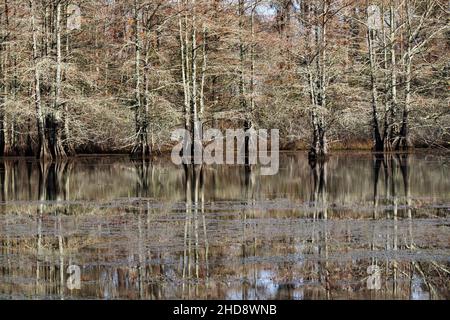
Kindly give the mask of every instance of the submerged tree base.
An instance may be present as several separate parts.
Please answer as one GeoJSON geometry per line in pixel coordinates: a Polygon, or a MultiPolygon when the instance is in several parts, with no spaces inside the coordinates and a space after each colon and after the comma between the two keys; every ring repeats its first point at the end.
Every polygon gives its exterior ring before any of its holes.
{"type": "Polygon", "coordinates": [[[400,151],[405,151],[410,150],[414,148],[414,146],[409,137],[400,136],[393,140],[392,146],[393,150],[400,151]]]}
{"type": "Polygon", "coordinates": [[[134,146],[130,154],[131,158],[134,159],[151,159],[152,155],[152,153],[151,149],[148,145],[138,144],[134,146]]]}
{"type": "Polygon", "coordinates": [[[318,152],[318,151],[313,148],[311,148],[308,153],[308,159],[310,164],[313,163],[325,161],[329,158],[329,154],[327,150],[326,152],[322,150],[318,152]]]}

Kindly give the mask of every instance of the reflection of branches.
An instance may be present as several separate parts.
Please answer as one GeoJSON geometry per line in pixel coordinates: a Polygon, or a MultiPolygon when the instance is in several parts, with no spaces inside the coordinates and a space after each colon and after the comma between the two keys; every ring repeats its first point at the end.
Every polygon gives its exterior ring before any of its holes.
{"type": "MultiPolygon", "coordinates": [[[[27,215],[6,215],[0,228],[8,230],[1,238],[4,261],[2,272],[8,277],[21,276],[36,277],[36,284],[26,288],[17,282],[2,284],[2,288],[29,293],[32,286],[37,296],[60,296],[60,266],[80,262],[89,266],[84,270],[83,291],[74,295],[107,298],[222,298],[331,298],[347,294],[353,298],[367,297],[368,293],[359,281],[370,262],[386,268],[386,287],[369,297],[384,297],[406,298],[409,291],[415,292],[417,283],[421,284],[420,293],[428,291],[425,281],[434,288],[433,298],[445,297],[449,270],[439,251],[435,262],[428,259],[417,262],[418,258],[442,245],[442,234],[434,244],[434,234],[424,235],[428,230],[438,231],[439,225],[430,229],[417,221],[414,206],[403,207],[404,202],[412,203],[414,172],[408,167],[414,163],[405,155],[373,158],[373,181],[364,181],[364,199],[373,189],[375,219],[367,222],[374,230],[366,228],[362,219],[354,220],[341,216],[339,208],[324,214],[332,197],[347,193],[341,187],[361,176],[360,168],[368,169],[367,162],[358,161],[345,182],[334,181],[343,175],[341,171],[326,177],[339,158],[309,168],[294,161],[281,177],[266,178],[257,176],[254,171],[245,176],[244,166],[238,170],[199,168],[188,167],[184,176],[175,170],[167,174],[158,167],[102,166],[110,173],[103,175],[95,174],[94,178],[109,184],[111,180],[101,180],[106,176],[124,172],[115,181],[122,180],[109,196],[122,195],[132,189],[130,196],[139,198],[149,196],[159,199],[166,194],[173,202],[162,200],[164,207],[152,199],[140,199],[138,203],[125,200],[125,207],[93,207],[46,200],[70,198],[69,186],[79,185],[80,168],[75,176],[67,169],[67,180],[62,179],[56,165],[33,163],[31,175],[18,163],[19,179],[15,183],[26,187],[16,196],[10,185],[7,198],[27,198],[27,177],[32,176],[33,198],[43,199],[38,203],[19,205],[8,204],[8,211],[38,212],[30,221],[27,215]],[[260,209],[258,197],[284,194],[289,183],[286,193],[302,200],[306,195],[311,197],[310,208],[280,209],[260,209]],[[398,197],[398,221],[394,221],[393,206],[382,206],[384,199],[384,170],[388,175],[389,204],[394,203],[393,197],[398,197]],[[213,203],[217,198],[240,199],[238,206],[231,202],[213,203]],[[17,236],[15,222],[31,227],[17,236]],[[165,191],[155,192],[154,187],[159,180],[164,182],[165,191]],[[396,260],[395,295],[392,286],[394,260],[396,260]],[[298,187],[309,173],[311,184],[298,187]],[[216,173],[217,188],[210,187],[216,173]],[[398,243],[393,229],[398,224],[398,243]],[[180,207],[180,192],[186,196],[180,207]],[[209,228],[213,229],[213,238],[208,239],[209,228]],[[355,252],[362,255],[360,259],[351,257],[355,252]],[[20,256],[20,262],[14,261],[16,251],[20,256]],[[24,263],[28,257],[32,258],[29,266],[24,263]],[[8,269],[7,260],[11,260],[12,269],[8,269]],[[123,181],[124,175],[130,176],[129,180],[123,181]],[[206,215],[213,209],[212,218],[206,215]],[[413,266],[408,257],[416,260],[413,266]],[[370,245],[374,252],[366,252],[370,245]],[[394,242],[399,252],[394,252],[394,242]],[[183,184],[183,190],[176,189],[183,184]]],[[[88,195],[98,199],[105,194],[90,193],[91,189],[76,197],[88,195]]],[[[14,175],[8,168],[6,174],[12,182],[14,175]]],[[[103,170],[90,165],[88,171],[103,170]]]]}
{"type": "MultiPolygon", "coordinates": [[[[374,163],[374,213],[377,209],[378,197],[378,186],[379,162],[383,161],[383,169],[385,173],[385,180],[386,200],[393,205],[387,209],[387,217],[391,218],[390,213],[392,213],[393,229],[391,246],[389,243],[389,233],[387,233],[387,240],[386,249],[396,251],[401,249],[401,245],[399,242],[398,222],[399,218],[399,195],[396,186],[398,175],[398,171],[400,171],[404,194],[401,204],[405,204],[403,217],[407,219],[408,223],[407,235],[405,235],[405,242],[404,246],[410,250],[417,250],[414,240],[413,219],[413,210],[411,193],[410,156],[405,153],[401,154],[386,154],[375,158],[374,163]]],[[[428,271],[424,271],[421,263],[417,261],[413,261],[405,265],[398,262],[395,258],[387,261],[387,266],[392,265],[392,288],[394,297],[398,296],[400,282],[398,278],[401,275],[409,276],[412,280],[414,270],[416,270],[423,282],[427,287],[430,294],[430,298],[437,295],[437,285],[433,284],[432,273],[428,271]],[[405,273],[403,267],[407,268],[405,273]]],[[[427,265],[442,270],[447,270],[434,261],[428,261],[427,265]]],[[[411,279],[409,291],[411,292],[412,281],[411,279]]]]}
{"type": "MultiPolygon", "coordinates": [[[[410,188],[410,167],[409,158],[408,154],[397,154],[396,157],[399,164],[402,175],[403,182],[406,201],[406,216],[408,220],[409,224],[408,231],[409,239],[407,247],[411,250],[416,250],[417,248],[413,237],[414,233],[412,227],[412,202],[410,188]]],[[[433,285],[432,280],[428,280],[426,274],[430,274],[430,272],[425,273],[422,268],[420,263],[412,261],[412,266],[418,271],[422,278],[425,284],[428,288],[431,296],[437,296],[437,290],[433,285]]],[[[446,268],[434,261],[429,261],[430,264],[438,270],[442,271],[450,275],[450,272],[446,268]]]]}
{"type": "MultiPolygon", "coordinates": [[[[39,204],[37,210],[37,232],[36,255],[36,290],[39,290],[41,278],[41,267],[40,260],[45,259],[47,254],[53,254],[48,250],[44,250],[44,237],[42,234],[42,224],[43,216],[47,210],[48,205],[46,204],[48,200],[53,201],[68,200],[70,196],[70,180],[70,176],[73,166],[71,161],[66,160],[58,162],[38,162],[39,169],[38,182],[38,194],[39,204]]],[[[62,215],[66,213],[67,207],[62,208],[56,207],[57,219],[57,236],[56,234],[59,262],[59,289],[60,299],[64,298],[65,253],[64,246],[64,241],[62,215]]],[[[43,275],[49,274],[44,270],[43,275]]],[[[48,242],[50,238],[45,241],[48,242]]]]}

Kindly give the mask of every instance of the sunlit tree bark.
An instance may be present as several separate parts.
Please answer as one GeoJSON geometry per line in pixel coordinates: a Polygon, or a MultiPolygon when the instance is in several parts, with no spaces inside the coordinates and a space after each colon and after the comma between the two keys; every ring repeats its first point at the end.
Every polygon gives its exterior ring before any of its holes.
{"type": "Polygon", "coordinates": [[[30,0],[29,4],[30,6],[31,13],[32,35],[33,41],[34,85],[34,100],[36,116],[37,132],[38,136],[37,157],[43,159],[47,159],[51,157],[51,155],[45,133],[45,123],[44,116],[42,111],[41,96],[40,71],[39,70],[38,36],[38,32],[36,22],[36,7],[35,0],[30,0]]]}

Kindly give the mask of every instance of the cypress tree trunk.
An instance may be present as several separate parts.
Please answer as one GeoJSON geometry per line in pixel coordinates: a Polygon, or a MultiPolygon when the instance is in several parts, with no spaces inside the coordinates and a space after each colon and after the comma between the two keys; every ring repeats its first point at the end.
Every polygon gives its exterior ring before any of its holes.
{"type": "MultiPolygon", "coordinates": [[[[141,88],[142,84],[141,77],[141,63],[143,38],[141,40],[142,26],[142,21],[143,13],[138,0],[134,0],[134,36],[135,58],[135,103],[134,107],[135,113],[135,122],[136,134],[134,146],[131,153],[132,157],[144,159],[150,157],[150,149],[148,139],[148,116],[150,99],[149,88],[149,82],[147,73],[149,68],[149,52],[150,48],[148,48],[150,41],[147,36],[146,41],[144,60],[144,73],[143,77],[144,93],[144,98],[142,102],[141,88]]],[[[147,30],[145,33],[147,35],[147,30]]]]}
{"type": "Polygon", "coordinates": [[[328,146],[326,121],[325,118],[325,113],[327,106],[327,87],[328,75],[326,63],[327,61],[327,53],[326,49],[327,41],[327,17],[329,5],[327,0],[323,0],[321,10],[319,11],[316,4],[314,5],[313,18],[317,20],[314,33],[315,33],[315,42],[314,46],[317,52],[315,67],[316,68],[314,78],[310,74],[310,86],[312,87],[311,91],[314,96],[313,101],[312,120],[313,128],[313,138],[310,149],[309,156],[310,161],[315,161],[318,159],[323,159],[327,157],[329,149],[328,146]]]}
{"type": "MultiPolygon", "coordinates": [[[[245,46],[243,38],[244,27],[245,11],[244,5],[244,0],[239,0],[238,14],[239,16],[239,33],[240,31],[239,40],[239,55],[240,59],[239,80],[239,101],[241,112],[245,113],[244,119],[244,123],[243,128],[246,133],[250,130],[251,126],[251,121],[249,115],[250,113],[248,108],[248,104],[245,96],[246,92],[245,83],[245,46]]],[[[246,134],[245,139],[244,150],[245,162],[248,166],[249,162],[249,138],[246,134]]]]}
{"type": "MultiPolygon", "coordinates": [[[[145,56],[144,77],[144,105],[142,127],[142,143],[143,147],[142,156],[143,158],[150,157],[152,152],[151,145],[149,142],[149,124],[150,126],[149,116],[151,97],[149,89],[149,80],[148,73],[150,69],[149,54],[150,48],[147,47],[145,56]]],[[[150,40],[146,40],[149,47],[150,40]]]]}
{"type": "MultiPolygon", "coordinates": [[[[193,52],[189,50],[189,28],[187,7],[187,3],[185,2],[183,7],[180,0],[180,13],[183,9],[185,11],[184,20],[180,14],[179,21],[179,32],[181,67],[181,73],[183,86],[184,100],[184,123],[185,129],[190,135],[193,130],[191,119],[192,116],[191,111],[191,99],[192,94],[191,89],[191,71],[190,54],[193,52]]],[[[193,147],[188,150],[183,147],[183,156],[190,157],[188,156],[193,156],[193,147]]],[[[189,139],[186,136],[185,139],[189,139]]]]}
{"type": "MultiPolygon", "coordinates": [[[[11,151],[11,145],[9,128],[10,128],[6,113],[5,107],[7,103],[8,98],[10,94],[10,87],[8,78],[10,51],[11,49],[9,44],[5,43],[2,47],[3,47],[3,58],[1,62],[3,66],[2,70],[3,75],[2,80],[3,89],[0,93],[1,99],[0,111],[2,135],[2,146],[1,150],[2,156],[6,156],[10,155],[11,151]]],[[[8,3],[9,2],[5,1],[5,36],[9,31],[9,8],[8,3]]],[[[9,38],[5,38],[4,41],[9,40],[9,38]]]]}
{"type": "Polygon", "coordinates": [[[370,69],[371,92],[372,106],[372,118],[373,134],[374,144],[373,149],[378,152],[383,150],[383,140],[380,133],[378,117],[378,97],[376,79],[376,57],[374,47],[374,37],[375,31],[369,27],[368,32],[368,45],[369,49],[370,69]]]}
{"type": "Polygon", "coordinates": [[[135,125],[135,134],[136,134],[134,147],[132,151],[132,157],[140,157],[142,152],[141,129],[141,114],[140,116],[141,108],[141,86],[140,69],[141,49],[139,33],[140,31],[140,19],[139,14],[138,1],[134,0],[134,36],[135,58],[135,75],[134,73],[135,85],[134,92],[135,94],[134,101],[135,125]]]}
{"type": "MultiPolygon", "coordinates": [[[[389,62],[389,48],[386,30],[384,21],[381,25],[383,44],[383,65],[385,74],[384,79],[384,113],[383,136],[383,151],[389,151],[392,138],[392,123],[394,119],[392,119],[392,105],[390,99],[390,80],[388,76],[389,62]]],[[[385,15],[385,11],[384,2],[382,2],[381,7],[381,16],[384,17],[385,15]]]]}
{"type": "Polygon", "coordinates": [[[192,26],[191,35],[191,64],[190,68],[191,76],[191,87],[192,91],[190,95],[191,99],[190,105],[191,105],[191,129],[192,153],[194,163],[195,161],[195,157],[200,154],[194,152],[197,150],[197,146],[201,143],[201,135],[200,135],[202,127],[199,116],[198,103],[198,97],[197,68],[197,60],[198,55],[197,38],[197,23],[196,2],[195,0],[191,0],[192,4],[192,18],[191,22],[192,26]]]}
{"type": "Polygon", "coordinates": [[[64,116],[64,112],[61,108],[61,103],[60,99],[61,93],[62,71],[62,63],[61,40],[61,1],[58,0],[56,7],[55,27],[56,37],[56,64],[55,87],[54,101],[52,123],[53,129],[54,139],[52,139],[52,153],[55,158],[60,158],[67,157],[62,143],[62,139],[64,130],[64,122],[63,120],[64,116]]]}
{"type": "Polygon", "coordinates": [[[412,59],[413,61],[412,47],[414,39],[413,33],[411,29],[411,19],[410,8],[407,0],[405,3],[406,18],[407,22],[406,24],[407,34],[407,43],[406,41],[407,50],[405,58],[405,101],[403,109],[402,118],[402,125],[400,130],[399,135],[395,143],[396,149],[407,150],[412,146],[412,144],[409,138],[409,115],[411,100],[411,91],[412,69],[412,59]]]}
{"type": "Polygon", "coordinates": [[[7,79],[6,75],[7,73],[6,67],[7,45],[3,43],[8,40],[8,11],[8,1],[5,1],[5,11],[4,15],[5,17],[4,21],[0,19],[0,24],[5,32],[2,31],[0,34],[0,93],[0,157],[4,156],[5,150],[5,136],[4,132],[5,126],[5,107],[7,92],[7,85],[6,87],[7,79]]]}
{"type": "MultiPolygon", "coordinates": [[[[65,151],[67,155],[75,155],[75,148],[71,141],[71,133],[69,121],[69,108],[68,102],[65,102],[63,110],[64,110],[63,124],[64,128],[63,137],[64,135],[64,141],[63,146],[65,151]]],[[[65,57],[62,59],[63,63],[66,63],[70,53],[70,36],[68,26],[68,2],[65,2],[63,6],[63,21],[62,19],[63,30],[66,37],[65,40],[65,57]]],[[[62,81],[64,82],[68,80],[66,78],[68,73],[63,70],[62,75],[62,81]]]]}
{"type": "MultiPolygon", "coordinates": [[[[5,103],[6,97],[6,73],[3,56],[4,52],[4,47],[3,43],[0,43],[0,157],[4,156],[5,141],[4,128],[5,103]]],[[[0,35],[0,37],[2,36],[4,35],[0,35]]]]}
{"type": "Polygon", "coordinates": [[[41,97],[40,74],[38,63],[39,56],[38,55],[38,49],[37,45],[38,41],[38,33],[35,20],[36,15],[35,0],[30,0],[29,2],[31,13],[31,17],[33,44],[33,52],[34,74],[34,99],[36,118],[36,122],[38,137],[37,158],[46,159],[50,158],[51,154],[49,149],[48,142],[45,135],[45,125],[43,113],[42,114],[41,97]]]}
{"type": "Polygon", "coordinates": [[[390,69],[391,78],[390,109],[390,118],[391,120],[390,127],[388,130],[388,135],[385,139],[386,150],[392,150],[393,139],[396,134],[395,126],[395,122],[397,111],[398,102],[397,101],[397,67],[395,47],[396,26],[395,11],[393,0],[391,0],[390,3],[390,40],[390,50],[391,64],[390,69]]]}
{"type": "Polygon", "coordinates": [[[402,119],[402,125],[400,130],[399,135],[394,144],[397,150],[406,150],[411,148],[412,144],[409,137],[409,113],[411,101],[411,80],[412,58],[410,54],[410,49],[408,45],[408,51],[406,59],[405,82],[405,102],[403,110],[402,119]]]}

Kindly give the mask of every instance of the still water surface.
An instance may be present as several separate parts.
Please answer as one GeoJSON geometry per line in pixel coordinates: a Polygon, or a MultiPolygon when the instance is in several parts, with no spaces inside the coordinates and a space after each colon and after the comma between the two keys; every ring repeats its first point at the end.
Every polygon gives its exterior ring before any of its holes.
{"type": "Polygon", "coordinates": [[[281,155],[279,175],[261,176],[257,167],[250,171],[241,166],[223,166],[186,169],[172,165],[167,157],[151,164],[131,161],[120,157],[92,157],[45,165],[30,159],[0,160],[0,298],[7,299],[349,299],[450,299],[450,158],[425,153],[377,156],[367,153],[334,154],[326,163],[310,167],[305,153],[286,153],[281,155]],[[66,284],[69,265],[81,266],[81,290],[69,290],[66,284]],[[378,271],[369,278],[368,269],[378,271]]]}

